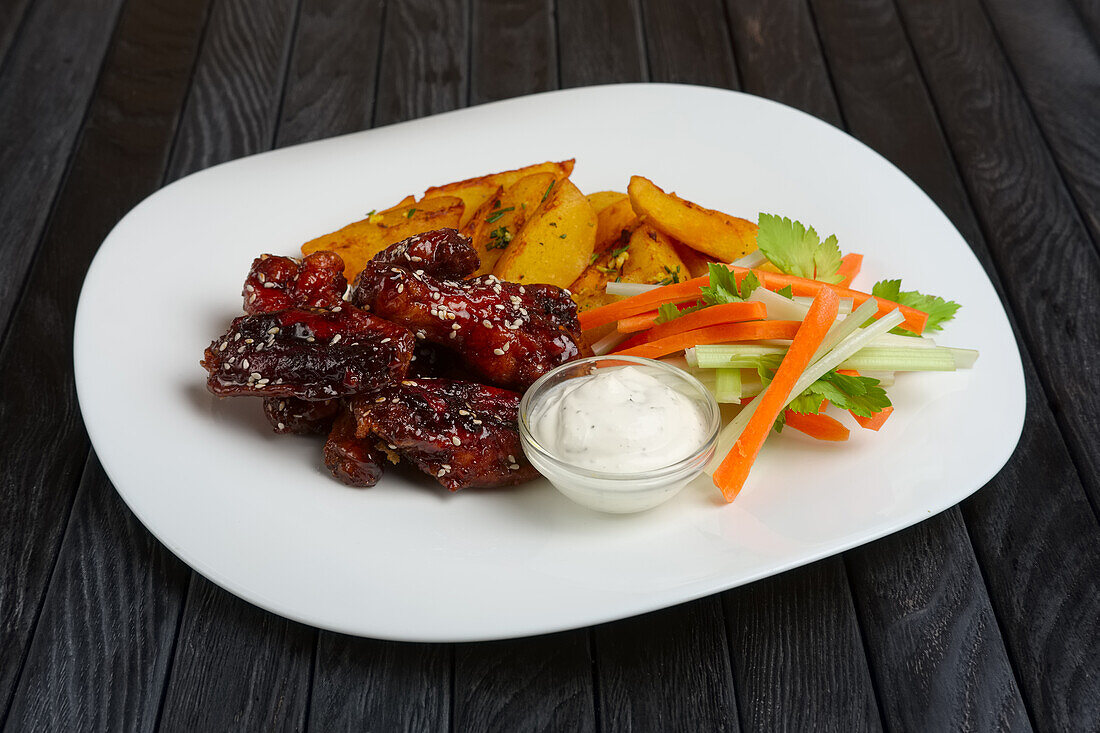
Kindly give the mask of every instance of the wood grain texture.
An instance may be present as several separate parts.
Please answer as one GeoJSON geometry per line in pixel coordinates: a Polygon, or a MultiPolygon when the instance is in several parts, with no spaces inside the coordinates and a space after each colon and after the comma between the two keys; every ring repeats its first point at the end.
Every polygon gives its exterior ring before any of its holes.
{"type": "Polygon", "coordinates": [[[795,107],[837,126],[841,125],[839,112],[829,86],[830,82],[812,20],[804,0],[749,1],[725,0],[736,57],[745,91],[795,107]]]}
{"type": "Polygon", "coordinates": [[[564,88],[606,83],[648,81],[649,77],[644,45],[642,19],[637,0],[607,0],[601,3],[588,0],[557,0],[558,53],[560,68],[560,84],[564,88]]]}
{"type": "Polygon", "coordinates": [[[552,3],[548,0],[472,0],[473,12],[470,77],[471,83],[469,104],[477,104],[555,89],[558,85],[557,42],[552,3]]]}
{"type": "Polygon", "coordinates": [[[1037,372],[1095,508],[1100,505],[1100,455],[1093,437],[1100,428],[1100,395],[1094,388],[1100,378],[1100,366],[1094,357],[1100,347],[1100,308],[1093,294],[1100,291],[1100,256],[1090,240],[981,8],[971,1],[956,3],[900,2],[901,14],[982,226],[1023,335],[1032,353],[1040,354],[1037,372]],[[1043,262],[1045,267],[1038,271],[1029,263],[1043,262]]]}
{"type": "Polygon", "coordinates": [[[387,7],[374,121],[375,126],[390,124],[464,107],[468,102],[470,25],[469,20],[469,0],[406,0],[387,7]]]}
{"type": "Polygon", "coordinates": [[[1074,7],[1082,21],[1088,30],[1093,41],[1100,48],[1100,0],[1073,0],[1074,7]]]}
{"type": "Polygon", "coordinates": [[[52,201],[65,170],[114,27],[121,0],[91,0],[78,4],[49,0],[41,0],[28,9],[27,15],[0,71],[0,138],[8,142],[0,147],[0,250],[5,265],[0,270],[0,334],[4,334],[44,227],[52,201]]]}
{"type": "Polygon", "coordinates": [[[692,4],[691,12],[685,12],[684,4],[671,0],[645,0],[643,12],[651,82],[687,83],[728,88],[739,88],[739,81],[727,25],[723,22],[724,10],[721,0],[704,0],[692,4]]]}
{"type": "Polygon", "coordinates": [[[93,455],[85,470],[68,530],[7,722],[8,731],[56,730],[150,731],[155,725],[189,570],[149,534],[122,502],[93,455]]]}
{"type": "Polygon", "coordinates": [[[1070,0],[1022,3],[1003,0],[985,0],[985,5],[1001,44],[1013,68],[1060,169],[1096,244],[1100,246],[1100,82],[1100,47],[1094,44],[1070,0]]]}
{"type": "MultiPolygon", "coordinates": [[[[96,249],[117,220],[159,185],[189,78],[198,22],[188,13],[203,13],[201,3],[185,9],[164,9],[164,3],[132,2],[118,28],[72,163],[10,329],[0,351],[0,378],[5,386],[0,392],[0,568],[0,701],[0,718],[7,712],[87,456],[87,439],[79,416],[72,373],[73,321],[81,282],[96,249]],[[170,24],[172,37],[159,36],[170,24]]],[[[50,603],[71,609],[84,600],[78,595],[66,595],[63,588],[53,592],[50,603]]],[[[64,636],[65,630],[48,628],[43,633],[64,636]]],[[[64,670],[46,672],[64,677],[64,670]]],[[[59,695],[59,703],[73,703],[59,695]]],[[[35,653],[56,653],[41,648],[35,653]]]]}
{"type": "Polygon", "coordinates": [[[195,68],[191,90],[180,127],[168,177],[172,180],[215,164],[265,150],[272,147],[297,8],[297,0],[220,0],[212,8],[199,60],[195,68]]]}
{"type": "Polygon", "coordinates": [[[286,84],[282,115],[279,123],[277,145],[284,146],[361,130],[370,126],[374,110],[378,60],[384,14],[384,0],[303,0],[286,84]]]}
{"type": "MultiPolygon", "coordinates": [[[[964,504],[964,515],[1022,691],[1039,728],[1071,728],[1087,719],[1051,714],[1061,705],[1053,689],[1043,692],[1046,675],[1060,683],[1088,675],[1088,656],[1095,658],[1096,627],[1080,619],[1053,632],[1040,609],[1051,606],[1080,608],[1083,619],[1097,619],[1096,567],[1097,527],[1037,379],[1026,347],[1022,349],[1028,400],[1024,437],[1008,465],[991,483],[964,504]],[[1062,522],[1065,530],[1051,529],[1062,522]]],[[[904,32],[890,0],[814,0],[817,18],[846,118],[857,136],[892,160],[923,187],[953,220],[987,270],[999,292],[1003,287],[961,181],[915,60],[902,42],[904,32]]],[[[906,668],[890,665],[875,669],[882,687],[918,689],[906,668]]],[[[906,707],[885,703],[888,716],[899,716],[907,729],[928,718],[918,696],[906,707]]],[[[998,687],[974,688],[974,682],[955,684],[970,688],[974,713],[982,697],[987,697],[985,716],[1000,708],[998,687]]],[[[904,657],[908,621],[901,617],[892,630],[884,628],[883,642],[902,643],[897,653],[904,657]]],[[[1024,727],[1021,712],[1005,716],[1011,727],[1024,727]]],[[[945,613],[932,608],[923,613],[937,618],[945,613]]],[[[869,645],[879,638],[868,625],[869,645]]]]}
{"type": "Polygon", "coordinates": [[[852,650],[863,647],[842,564],[838,558],[831,558],[724,594],[733,669],[736,678],[743,726],[749,730],[796,730],[847,731],[882,730],[882,726],[865,658],[852,650]]]}
{"type": "Polygon", "coordinates": [[[186,598],[185,612],[158,727],[163,731],[238,730],[296,731],[304,728],[316,631],[257,608],[219,588],[195,573],[186,598]]]}
{"type": "Polygon", "coordinates": [[[855,599],[887,727],[899,730],[1030,730],[1028,718],[973,551],[968,542],[960,511],[956,508],[920,523],[914,527],[847,554],[855,599]]]}
{"type": "Polygon", "coordinates": [[[19,31],[25,18],[27,10],[30,4],[30,0],[7,0],[0,4],[0,74],[2,72],[7,53],[19,31]]]}
{"type": "Polygon", "coordinates": [[[662,730],[739,731],[738,709],[723,626],[724,620],[720,598],[712,597],[638,617],[594,628],[594,643],[600,700],[600,731],[662,730]]]}
{"type": "Polygon", "coordinates": [[[310,704],[309,729],[321,731],[442,731],[448,728],[451,706],[452,646],[440,644],[414,644],[361,639],[322,631],[319,635],[310,704]]]}
{"type": "Polygon", "coordinates": [[[463,731],[594,731],[596,718],[593,696],[592,659],[589,655],[587,633],[579,631],[519,640],[458,645],[455,649],[455,672],[452,729],[463,731]]]}

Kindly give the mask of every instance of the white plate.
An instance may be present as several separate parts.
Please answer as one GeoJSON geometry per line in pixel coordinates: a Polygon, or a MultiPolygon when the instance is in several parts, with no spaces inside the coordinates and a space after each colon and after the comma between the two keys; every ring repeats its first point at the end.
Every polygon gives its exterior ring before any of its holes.
{"type": "Polygon", "coordinates": [[[84,283],[75,327],[76,381],[86,426],[107,473],[128,505],[162,542],[205,577],[259,606],[308,624],[358,635],[417,642],[483,640],[543,633],[622,618],[714,593],[854,547],[927,518],[976,491],[1007,462],[1022,429],[1025,396],[1020,358],[1002,306],[976,259],[949,221],[909,179],[869,148],[825,123],[776,103],[729,91],[679,85],[620,85],[567,90],[501,102],[250,157],[194,174],[157,192],[127,215],[104,242],[84,283]],[[791,431],[769,441],[740,497],[728,507],[705,481],[697,481],[668,504],[643,515],[606,517],[574,505],[541,480],[513,490],[449,493],[428,482],[392,474],[370,491],[344,487],[320,466],[318,439],[275,436],[266,426],[257,399],[216,399],[205,390],[202,351],[240,310],[242,281],[253,257],[262,252],[294,254],[300,243],[435,184],[539,161],[577,157],[573,179],[584,191],[623,190],[631,173],[639,173],[695,202],[752,218],[761,210],[789,215],[838,236],[843,250],[866,254],[860,284],[903,275],[905,287],[935,292],[965,305],[939,341],[982,350],[973,371],[905,376],[890,391],[897,410],[879,434],[855,429],[849,443],[820,445],[791,431]]]}

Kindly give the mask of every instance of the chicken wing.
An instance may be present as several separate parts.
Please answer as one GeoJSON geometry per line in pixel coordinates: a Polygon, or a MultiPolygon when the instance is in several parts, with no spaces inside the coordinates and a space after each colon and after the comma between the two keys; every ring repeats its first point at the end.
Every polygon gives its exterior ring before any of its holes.
{"type": "Polygon", "coordinates": [[[332,252],[322,251],[313,253],[300,260],[279,256],[264,254],[254,260],[247,276],[242,294],[244,299],[244,309],[247,314],[269,313],[294,307],[321,307],[330,308],[342,305],[347,288],[347,282],[343,274],[344,264],[340,256],[332,252]]]}
{"type": "Polygon", "coordinates": [[[522,453],[517,422],[520,397],[518,393],[468,382],[439,379],[414,379],[348,401],[357,422],[356,435],[361,438],[376,436],[403,457],[452,491],[470,487],[494,487],[518,484],[538,475],[522,453]]]}
{"type": "Polygon", "coordinates": [[[218,396],[251,395],[266,397],[296,397],[307,400],[321,400],[367,392],[400,380],[406,375],[414,343],[413,335],[406,329],[348,305],[331,309],[293,308],[272,313],[243,316],[234,320],[227,332],[207,348],[202,363],[208,372],[207,387],[218,396]]]}

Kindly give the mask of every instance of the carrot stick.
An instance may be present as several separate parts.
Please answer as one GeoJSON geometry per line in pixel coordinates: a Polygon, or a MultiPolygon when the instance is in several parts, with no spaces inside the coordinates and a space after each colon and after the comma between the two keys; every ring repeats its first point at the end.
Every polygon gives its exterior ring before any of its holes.
{"type": "Polygon", "coordinates": [[[868,417],[864,417],[851,413],[856,422],[863,428],[878,431],[893,412],[893,406],[888,406],[868,417]]]}
{"type": "Polygon", "coordinates": [[[823,413],[809,414],[795,412],[787,409],[784,413],[786,426],[800,431],[816,439],[830,441],[845,441],[849,439],[850,433],[848,429],[837,420],[823,413]]]}
{"type": "Polygon", "coordinates": [[[742,488],[750,469],[777,417],[791,398],[790,393],[799,377],[803,373],[837,317],[840,296],[830,287],[822,287],[818,292],[806,316],[800,325],[788,350],[752,416],[731,450],[714,473],[713,480],[728,502],[733,500],[742,488]]]}
{"type": "Polygon", "coordinates": [[[581,330],[587,330],[656,309],[661,304],[694,300],[698,298],[700,285],[706,285],[709,280],[706,276],[679,283],[671,284],[584,312],[579,315],[581,330]]]}
{"type": "Polygon", "coordinates": [[[853,280],[860,272],[863,259],[863,254],[850,253],[843,256],[841,263],[838,269],[838,274],[842,275],[843,279],[840,284],[843,287],[850,287],[853,280]]]}
{"type": "Polygon", "coordinates": [[[799,327],[800,321],[750,321],[742,323],[732,323],[710,326],[676,334],[634,347],[614,352],[612,355],[619,355],[655,358],[675,353],[696,345],[774,339],[793,339],[799,327]]]}
{"type": "Polygon", "coordinates": [[[640,332],[650,328],[655,325],[658,315],[658,311],[649,311],[639,315],[626,317],[618,320],[616,331],[623,334],[640,332]]]}
{"type": "MultiPolygon", "coordinates": [[[[682,332],[717,325],[762,319],[766,317],[766,306],[762,303],[752,301],[737,303],[721,304],[681,316],[665,323],[655,325],[647,330],[638,333],[618,347],[622,350],[628,349],[682,332]]],[[[620,321],[620,332],[624,321],[620,321]]]]}
{"type": "MultiPolygon", "coordinates": [[[[927,314],[919,310],[848,288],[780,273],[776,273],[752,269],[763,286],[770,290],[778,290],[791,285],[793,295],[814,297],[822,288],[828,287],[833,290],[842,298],[852,298],[853,308],[857,308],[869,299],[874,298],[878,306],[878,318],[895,309],[900,309],[905,319],[900,326],[917,334],[922,333],[927,319],[927,314]]],[[[738,282],[751,270],[730,265],[729,268],[734,272],[738,282]]]]}

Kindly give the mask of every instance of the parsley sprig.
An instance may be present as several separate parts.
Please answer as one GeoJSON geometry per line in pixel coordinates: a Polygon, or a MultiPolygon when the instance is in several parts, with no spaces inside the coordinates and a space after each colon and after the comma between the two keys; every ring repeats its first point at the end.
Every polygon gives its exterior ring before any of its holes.
{"type": "Polygon", "coordinates": [[[797,221],[775,215],[760,213],[758,220],[757,245],[759,249],[775,267],[786,274],[831,283],[839,283],[843,278],[838,271],[842,260],[836,236],[831,235],[822,241],[813,227],[807,227],[797,221]]]}

